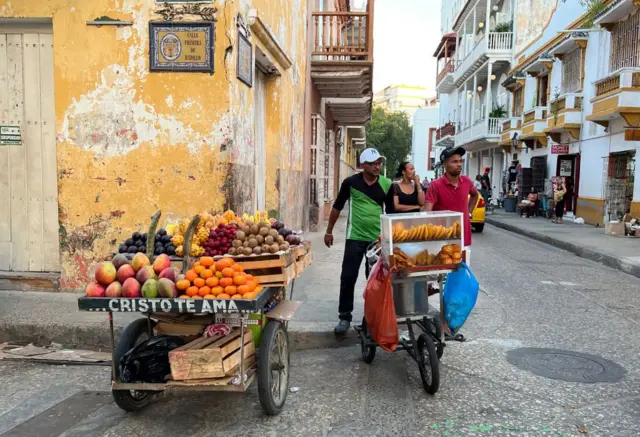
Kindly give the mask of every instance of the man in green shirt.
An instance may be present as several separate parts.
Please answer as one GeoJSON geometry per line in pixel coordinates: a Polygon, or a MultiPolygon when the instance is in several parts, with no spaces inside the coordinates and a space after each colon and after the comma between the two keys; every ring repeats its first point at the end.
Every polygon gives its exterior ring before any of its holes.
{"type": "MultiPolygon", "coordinates": [[[[348,200],[348,215],[347,232],[342,266],[339,305],[339,322],[334,330],[335,334],[341,336],[346,334],[350,326],[354,302],[354,291],[360,267],[368,247],[373,243],[377,241],[380,234],[380,216],[384,211],[392,181],[380,175],[381,166],[385,158],[375,149],[369,147],[361,153],[360,160],[363,171],[345,179],[342,184],[330,215],[324,240],[327,247],[332,247],[334,240],[332,232],[335,224],[348,200]]],[[[370,274],[366,265],[366,275],[370,274]]]]}

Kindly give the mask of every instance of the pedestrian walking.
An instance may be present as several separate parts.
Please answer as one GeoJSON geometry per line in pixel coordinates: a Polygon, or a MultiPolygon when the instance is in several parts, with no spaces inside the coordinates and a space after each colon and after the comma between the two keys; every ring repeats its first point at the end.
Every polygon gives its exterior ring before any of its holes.
{"type": "Polygon", "coordinates": [[[556,181],[556,186],[554,192],[555,211],[556,219],[551,222],[558,224],[563,224],[563,220],[565,204],[565,197],[567,190],[566,185],[563,179],[556,181]]]}
{"type": "Polygon", "coordinates": [[[482,189],[482,177],[481,175],[477,175],[474,182],[474,187],[479,191],[483,190],[482,189]]]}
{"type": "Polygon", "coordinates": [[[485,170],[484,174],[482,176],[482,188],[481,193],[484,199],[487,204],[489,203],[489,199],[491,195],[492,190],[491,185],[491,181],[490,176],[491,168],[487,167],[485,170]]]}
{"type": "MultiPolygon", "coordinates": [[[[361,152],[360,159],[363,172],[347,178],[343,181],[329,218],[324,240],[326,246],[330,248],[334,244],[333,228],[347,202],[349,210],[346,239],[340,280],[339,315],[339,322],[333,332],[338,336],[345,335],[350,327],[354,302],[354,291],[360,268],[363,259],[369,246],[378,240],[380,233],[380,216],[389,204],[389,193],[392,183],[390,179],[380,175],[381,167],[385,158],[375,149],[369,148],[361,152]]],[[[369,272],[369,267],[365,262],[365,271],[368,278],[369,272]]]]}

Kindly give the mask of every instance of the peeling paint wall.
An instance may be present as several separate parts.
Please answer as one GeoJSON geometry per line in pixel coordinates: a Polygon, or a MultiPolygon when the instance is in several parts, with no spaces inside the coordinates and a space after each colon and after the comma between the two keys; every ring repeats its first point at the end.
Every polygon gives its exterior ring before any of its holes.
{"type": "MultiPolygon", "coordinates": [[[[237,41],[236,17],[239,12],[246,18],[250,9],[256,8],[293,62],[293,66],[267,82],[267,206],[293,227],[301,227],[304,198],[303,157],[304,102],[306,70],[306,0],[267,0],[215,1],[210,5],[218,8],[215,36],[215,73],[153,73],[148,71],[149,21],[163,21],[153,10],[163,5],[152,0],[8,0],[0,9],[0,16],[8,18],[53,18],[55,106],[56,117],[62,277],[61,289],[80,289],[87,282],[90,265],[108,255],[129,233],[148,227],[149,217],[159,208],[165,217],[183,217],[207,210],[220,211],[231,205],[241,212],[252,212],[255,193],[254,106],[253,89],[236,79],[237,41]],[[103,15],[133,22],[132,27],[89,26],[85,23],[103,15]]],[[[251,43],[270,53],[253,34],[251,43]]]]}

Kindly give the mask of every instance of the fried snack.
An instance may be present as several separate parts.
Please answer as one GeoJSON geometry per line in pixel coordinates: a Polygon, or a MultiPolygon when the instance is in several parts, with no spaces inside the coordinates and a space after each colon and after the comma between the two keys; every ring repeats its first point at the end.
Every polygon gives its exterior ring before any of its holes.
{"type": "Polygon", "coordinates": [[[455,244],[451,245],[454,252],[456,252],[460,253],[461,251],[461,246],[458,244],[455,244]]]}
{"type": "Polygon", "coordinates": [[[411,267],[415,267],[415,263],[413,261],[406,253],[401,250],[395,247],[394,252],[394,260],[396,264],[397,267],[402,268],[411,267]]]}
{"type": "Polygon", "coordinates": [[[461,258],[461,252],[453,252],[452,259],[455,264],[459,264],[460,263],[462,259],[461,258]]]}
{"type": "Polygon", "coordinates": [[[402,242],[407,241],[407,240],[409,233],[407,230],[403,230],[402,235],[401,233],[399,240],[398,238],[398,242],[402,242]]]}
{"type": "Polygon", "coordinates": [[[447,234],[447,238],[449,239],[454,238],[455,233],[456,229],[456,225],[455,224],[448,228],[447,234]]]}
{"type": "Polygon", "coordinates": [[[462,230],[461,229],[461,225],[459,221],[456,221],[455,224],[456,225],[455,236],[457,238],[461,237],[462,230]]]}
{"type": "Polygon", "coordinates": [[[441,250],[441,254],[446,254],[444,255],[452,256],[454,252],[452,245],[444,245],[441,250]]]}
{"type": "Polygon", "coordinates": [[[416,265],[429,265],[430,257],[428,250],[424,250],[417,254],[416,259],[416,265]]]}
{"type": "Polygon", "coordinates": [[[434,238],[434,231],[435,233],[434,225],[430,223],[427,226],[427,241],[435,239],[434,238]]]}

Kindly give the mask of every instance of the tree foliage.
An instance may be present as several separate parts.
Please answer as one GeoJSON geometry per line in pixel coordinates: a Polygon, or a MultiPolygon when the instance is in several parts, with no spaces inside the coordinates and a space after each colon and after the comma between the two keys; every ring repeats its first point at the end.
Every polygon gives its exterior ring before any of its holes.
{"type": "Polygon", "coordinates": [[[366,131],[367,147],[371,147],[377,149],[386,159],[385,165],[387,177],[393,177],[400,163],[407,160],[411,153],[412,141],[412,131],[407,114],[399,111],[388,111],[379,107],[374,107],[372,113],[371,121],[366,125],[366,131]]]}

